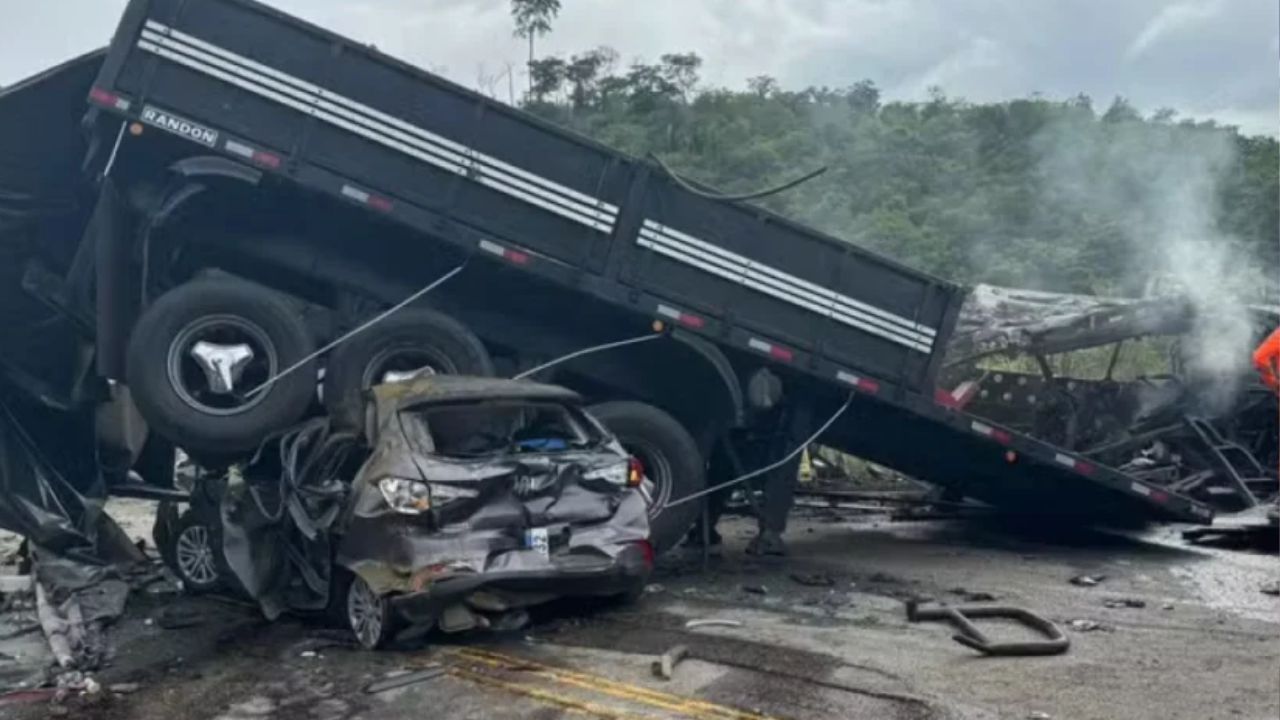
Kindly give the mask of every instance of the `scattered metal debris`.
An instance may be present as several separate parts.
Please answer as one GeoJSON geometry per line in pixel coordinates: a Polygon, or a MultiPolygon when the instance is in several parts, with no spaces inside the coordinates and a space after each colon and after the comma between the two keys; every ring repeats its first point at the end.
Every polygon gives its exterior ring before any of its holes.
{"type": "Polygon", "coordinates": [[[1094,587],[1107,579],[1106,575],[1099,574],[1097,575],[1081,575],[1073,577],[1069,580],[1071,584],[1084,587],[1094,587]]]}
{"type": "Polygon", "coordinates": [[[670,680],[673,676],[675,666],[688,657],[689,653],[688,647],[684,645],[676,645],[662,655],[652,663],[651,670],[655,676],[665,680],[670,680]]]}
{"type": "Polygon", "coordinates": [[[1068,626],[1073,630],[1080,632],[1104,631],[1109,632],[1114,631],[1112,627],[1096,621],[1087,619],[1075,619],[1068,622],[1068,626]]]}
{"type": "Polygon", "coordinates": [[[1070,648],[1070,641],[1054,623],[1026,609],[1002,606],[944,606],[933,608],[920,608],[918,601],[908,601],[906,605],[908,622],[939,620],[949,621],[961,631],[953,636],[953,640],[989,656],[1033,656],[1062,654],[1070,648]],[[991,642],[971,621],[977,618],[1005,618],[1014,620],[1044,635],[1046,640],[998,643],[991,642]]]}
{"type": "Polygon", "coordinates": [[[744,624],[736,620],[716,618],[707,618],[703,619],[695,619],[685,622],[685,629],[694,629],[704,627],[740,627],[744,624]]]}

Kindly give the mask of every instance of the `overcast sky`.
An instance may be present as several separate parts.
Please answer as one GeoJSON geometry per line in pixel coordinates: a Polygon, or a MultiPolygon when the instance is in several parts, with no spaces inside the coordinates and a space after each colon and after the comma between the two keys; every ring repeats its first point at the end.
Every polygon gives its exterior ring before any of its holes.
{"type": "MultiPolygon", "coordinates": [[[[704,58],[706,83],[741,88],[749,77],[768,73],[790,87],[813,85],[845,86],[864,78],[873,79],[890,99],[916,99],[935,84],[951,95],[977,100],[999,100],[1039,93],[1055,99],[1086,92],[1102,110],[1114,95],[1124,95],[1145,112],[1168,106],[1184,116],[1218,119],[1252,133],[1280,134],[1280,15],[1277,0],[566,0],[552,35],[540,42],[539,52],[566,55],[603,44],[617,49],[624,63],[672,52],[695,51],[704,58]]],[[[490,82],[512,62],[520,72],[526,50],[512,35],[508,0],[268,0],[272,4],[470,86],[486,85],[506,96],[507,82],[490,82]]],[[[8,84],[57,61],[106,42],[126,0],[5,0],[4,23],[0,25],[0,84],[8,84]]]]}

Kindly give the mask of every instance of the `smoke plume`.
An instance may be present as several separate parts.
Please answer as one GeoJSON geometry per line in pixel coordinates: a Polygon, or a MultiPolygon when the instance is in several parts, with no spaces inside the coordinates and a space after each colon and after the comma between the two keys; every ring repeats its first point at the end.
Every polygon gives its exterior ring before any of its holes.
{"type": "Polygon", "coordinates": [[[1147,295],[1181,295],[1190,301],[1195,313],[1191,331],[1181,339],[1185,372],[1213,411],[1229,407],[1249,366],[1250,346],[1255,334],[1247,304],[1258,299],[1268,284],[1259,266],[1238,240],[1222,230],[1219,221],[1222,182],[1235,160],[1235,142],[1231,132],[1167,125],[1154,132],[1152,126],[1135,123],[1097,123],[1090,120],[1053,125],[1036,140],[1041,160],[1041,184],[1045,206],[1087,216],[1116,218],[1103,244],[1111,250],[1098,256],[1103,262],[1122,263],[1132,281],[1126,290],[1147,295]]]}

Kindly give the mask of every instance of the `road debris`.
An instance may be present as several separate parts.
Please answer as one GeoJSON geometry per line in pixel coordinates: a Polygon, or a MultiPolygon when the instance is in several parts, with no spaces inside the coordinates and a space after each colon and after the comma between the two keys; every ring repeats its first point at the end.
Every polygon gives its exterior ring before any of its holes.
{"type": "Polygon", "coordinates": [[[689,650],[687,646],[683,645],[675,645],[652,663],[651,668],[652,672],[655,676],[665,680],[670,680],[673,676],[674,670],[677,665],[689,655],[689,650]]]}
{"type": "Polygon", "coordinates": [[[737,620],[716,618],[707,618],[703,619],[695,619],[685,622],[685,629],[693,629],[705,627],[742,627],[743,623],[737,620]]]}
{"type": "Polygon", "coordinates": [[[1280,581],[1273,581],[1262,585],[1259,589],[1261,593],[1272,596],[1280,596],[1280,581]]]}
{"type": "Polygon", "coordinates": [[[365,686],[363,690],[367,694],[375,694],[433,679],[444,675],[449,671],[438,664],[434,663],[425,669],[417,671],[402,671],[391,674],[382,680],[372,682],[365,686]]]}
{"type": "Polygon", "coordinates": [[[817,573],[793,573],[789,575],[790,579],[800,585],[811,587],[834,587],[835,581],[829,574],[822,572],[817,573]]]}
{"type": "Polygon", "coordinates": [[[768,590],[766,586],[762,585],[743,585],[742,590],[748,594],[764,595],[768,594],[768,590]]]}
{"type": "Polygon", "coordinates": [[[1138,609],[1146,608],[1146,602],[1140,599],[1128,598],[1112,598],[1104,601],[1104,606],[1113,609],[1121,608],[1138,609]]]}
{"type": "Polygon", "coordinates": [[[1102,631],[1111,632],[1115,628],[1093,620],[1085,619],[1076,619],[1068,621],[1068,627],[1078,632],[1085,632],[1102,631]]]}
{"type": "Polygon", "coordinates": [[[1026,609],[1002,606],[943,606],[931,608],[919,608],[919,601],[906,602],[907,619],[911,622],[942,620],[952,623],[959,631],[952,640],[990,656],[1033,656],[1062,654],[1070,648],[1070,641],[1054,623],[1026,609]],[[1014,620],[1043,635],[1046,639],[1035,641],[992,643],[971,621],[977,618],[1002,618],[1014,620]]]}
{"type": "Polygon", "coordinates": [[[1094,587],[1107,579],[1106,575],[1099,574],[1097,575],[1079,575],[1071,578],[1069,582],[1074,585],[1085,587],[1094,587]]]}

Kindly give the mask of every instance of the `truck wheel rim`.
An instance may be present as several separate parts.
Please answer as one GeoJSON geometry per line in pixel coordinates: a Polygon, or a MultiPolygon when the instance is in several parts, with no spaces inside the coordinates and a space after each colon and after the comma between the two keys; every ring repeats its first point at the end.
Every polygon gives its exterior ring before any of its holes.
{"type": "Polygon", "coordinates": [[[349,624],[358,641],[366,648],[375,648],[382,634],[385,621],[383,601],[373,591],[364,580],[357,576],[353,580],[348,591],[347,606],[349,624]]]}
{"type": "Polygon", "coordinates": [[[672,471],[671,466],[664,453],[646,443],[623,440],[622,443],[627,452],[636,457],[644,467],[644,478],[639,489],[646,502],[647,514],[651,520],[661,514],[670,500],[673,484],[672,471]]]}
{"type": "Polygon", "coordinates": [[[187,325],[170,344],[167,363],[168,379],[173,390],[186,405],[207,415],[228,416],[244,412],[263,402],[270,393],[270,389],[250,395],[252,391],[273,377],[280,370],[276,347],[263,329],[242,317],[227,315],[203,317],[187,325]],[[235,382],[228,393],[214,387],[206,371],[191,354],[200,343],[217,347],[247,346],[253,357],[235,374],[235,382]]]}
{"type": "Polygon", "coordinates": [[[199,585],[209,585],[217,580],[218,572],[214,561],[213,550],[208,529],[204,526],[194,525],[183,530],[177,540],[175,553],[178,565],[186,581],[199,585]]]}
{"type": "Polygon", "coordinates": [[[419,346],[400,346],[387,348],[374,355],[367,364],[361,380],[363,388],[367,388],[374,385],[401,381],[414,377],[439,374],[457,374],[458,370],[455,364],[447,357],[432,349],[419,346]]]}

